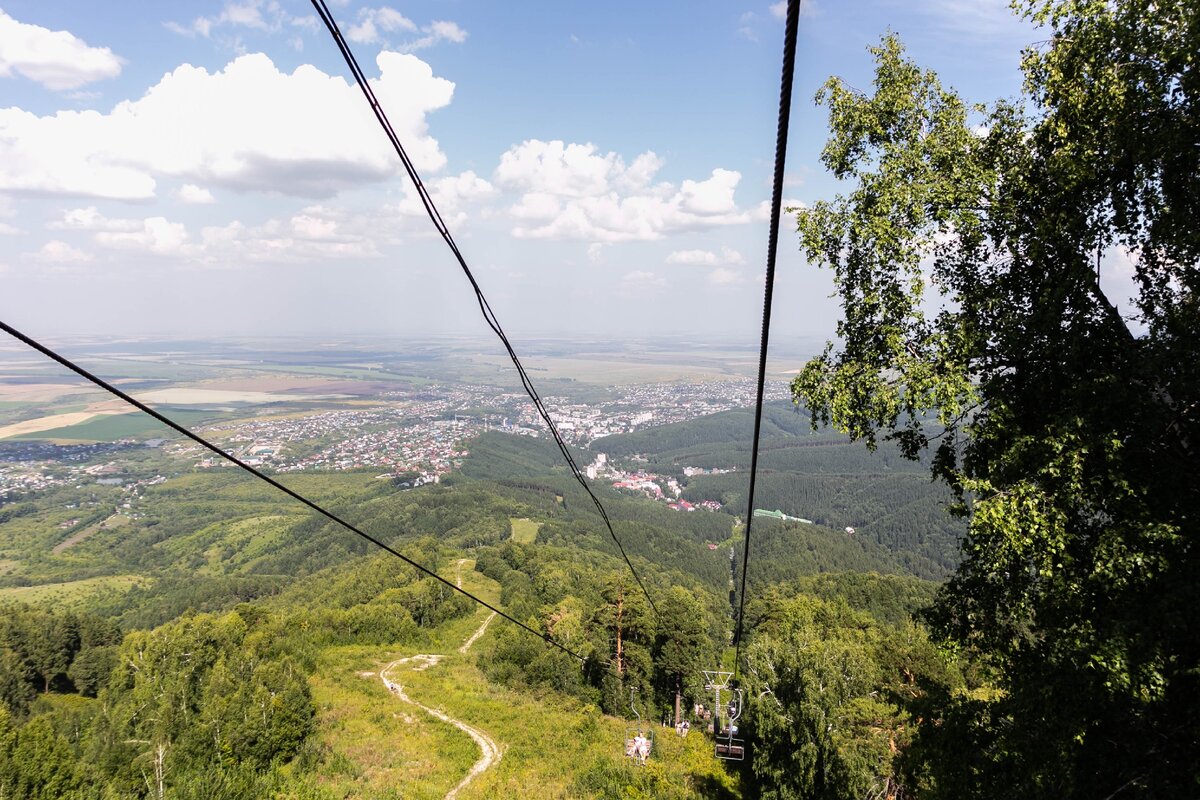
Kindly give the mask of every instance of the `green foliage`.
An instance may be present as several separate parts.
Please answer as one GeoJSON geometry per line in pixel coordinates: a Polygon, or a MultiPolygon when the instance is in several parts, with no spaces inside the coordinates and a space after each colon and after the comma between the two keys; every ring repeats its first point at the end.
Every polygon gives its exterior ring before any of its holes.
{"type": "Polygon", "coordinates": [[[843,600],[854,610],[867,612],[878,622],[886,626],[900,627],[912,621],[932,604],[939,585],[933,582],[897,575],[882,575],[872,572],[840,572],[801,577],[783,584],[778,590],[783,593],[791,592],[813,596],[828,602],[843,600]]]}
{"type": "Polygon", "coordinates": [[[775,592],[754,603],[748,613],[752,618],[752,639],[747,647],[744,690],[747,697],[746,734],[750,745],[750,764],[761,797],[773,799],[897,796],[916,787],[916,782],[905,777],[901,756],[909,750],[913,718],[933,686],[944,695],[961,686],[961,678],[936,651],[923,630],[911,623],[899,627],[881,626],[868,615],[853,611],[843,600],[826,601],[810,596],[775,592]]]}
{"type": "Polygon", "coordinates": [[[92,759],[114,784],[132,790],[147,773],[168,786],[200,765],[262,770],[273,763],[290,759],[311,730],[315,713],[304,673],[287,657],[267,658],[265,637],[252,631],[243,617],[234,613],[219,617],[208,615],[190,616],[152,631],[130,633],[121,645],[118,664],[99,699],[101,709],[91,741],[92,759]]]}
{"type": "Polygon", "coordinates": [[[76,674],[93,695],[98,683],[106,680],[111,660],[110,647],[121,641],[120,631],[112,622],[91,614],[64,613],[20,605],[7,605],[0,619],[0,696],[13,714],[22,715],[36,691],[48,692],[53,688],[71,688],[76,674]]]}
{"type": "Polygon", "coordinates": [[[1026,16],[1051,28],[1044,45],[1025,52],[1026,97],[1032,110],[1005,101],[988,108],[970,106],[908,60],[892,36],[877,47],[874,91],[864,95],[833,78],[817,97],[829,108],[832,134],[822,157],[831,171],[851,186],[849,194],[798,213],[799,231],[808,260],[832,266],[843,307],[839,346],[808,363],[792,387],[818,422],[830,422],[870,445],[894,438],[911,457],[933,447],[932,470],[954,489],[971,515],[962,566],[941,595],[932,619],[940,632],[996,670],[1001,691],[985,696],[947,695],[928,739],[947,749],[925,753],[926,790],[943,796],[1122,797],[1192,796],[1200,789],[1200,744],[1193,719],[1200,702],[1200,632],[1197,628],[1196,443],[1200,438],[1200,338],[1200,228],[1200,162],[1194,114],[1200,91],[1192,64],[1200,46],[1200,19],[1188,1],[1085,3],[1033,0],[1015,4],[1026,16]],[[1099,285],[1098,254],[1116,246],[1129,255],[1137,283],[1138,332],[1134,334],[1099,285]],[[937,312],[926,312],[925,290],[932,285],[944,296],[937,312]],[[931,412],[944,429],[935,442],[926,425],[931,412]]]}

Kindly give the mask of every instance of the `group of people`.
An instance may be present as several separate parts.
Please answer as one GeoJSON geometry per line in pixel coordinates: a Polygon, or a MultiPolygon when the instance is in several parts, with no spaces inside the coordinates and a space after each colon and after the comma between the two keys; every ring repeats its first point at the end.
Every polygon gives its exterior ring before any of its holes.
{"type": "Polygon", "coordinates": [[[677,734],[682,737],[686,736],[690,730],[690,721],[684,719],[676,724],[675,729],[677,734]]]}

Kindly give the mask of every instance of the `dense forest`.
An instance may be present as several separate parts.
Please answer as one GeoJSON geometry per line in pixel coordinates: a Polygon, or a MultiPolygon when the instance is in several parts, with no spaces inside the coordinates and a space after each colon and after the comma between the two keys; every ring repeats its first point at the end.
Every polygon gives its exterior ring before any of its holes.
{"type": "MultiPolygon", "coordinates": [[[[870,451],[827,427],[814,430],[808,414],[792,403],[780,402],[765,405],[756,499],[757,508],[780,511],[837,530],[854,527],[855,536],[875,543],[892,552],[917,574],[934,579],[944,577],[958,563],[959,539],[967,529],[963,520],[947,513],[958,500],[944,484],[930,482],[928,464],[907,459],[892,445],[870,451]]],[[[592,452],[602,452],[621,463],[676,478],[684,484],[683,497],[690,501],[716,500],[723,504],[723,511],[745,519],[753,415],[744,409],[632,433],[605,437],[591,444],[592,452]],[[684,476],[685,466],[727,472],[684,476]]]]}

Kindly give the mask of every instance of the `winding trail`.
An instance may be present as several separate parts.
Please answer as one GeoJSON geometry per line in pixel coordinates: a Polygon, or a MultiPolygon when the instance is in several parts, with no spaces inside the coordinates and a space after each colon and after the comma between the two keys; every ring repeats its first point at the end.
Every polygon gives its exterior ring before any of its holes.
{"type": "MultiPolygon", "coordinates": [[[[416,654],[390,662],[378,672],[387,690],[403,701],[415,706],[438,719],[452,725],[468,734],[480,748],[481,757],[471,768],[463,779],[445,795],[445,800],[452,800],[475,778],[501,759],[503,748],[487,733],[413,699],[406,694],[402,684],[390,680],[389,673],[401,665],[412,664],[410,671],[422,671],[437,665],[446,656],[441,654],[416,654]]],[[[461,654],[466,654],[475,641],[482,636],[495,616],[493,611],[457,650],[461,654]]]]}

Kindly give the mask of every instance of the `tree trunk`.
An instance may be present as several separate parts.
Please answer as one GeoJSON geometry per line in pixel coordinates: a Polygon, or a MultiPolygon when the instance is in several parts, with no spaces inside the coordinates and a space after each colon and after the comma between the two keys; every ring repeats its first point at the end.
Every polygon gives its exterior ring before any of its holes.
{"type": "Polygon", "coordinates": [[[622,677],[624,672],[622,657],[622,630],[621,625],[623,609],[623,596],[618,595],[617,603],[616,626],[616,668],[618,677],[622,677]]]}
{"type": "Polygon", "coordinates": [[[154,758],[154,765],[156,784],[156,794],[157,800],[163,800],[165,787],[164,782],[165,772],[164,767],[165,757],[167,750],[165,743],[159,743],[156,747],[154,758]]]}
{"type": "Polygon", "coordinates": [[[677,676],[675,693],[674,718],[674,723],[677,729],[681,723],[681,678],[677,676]]]}

